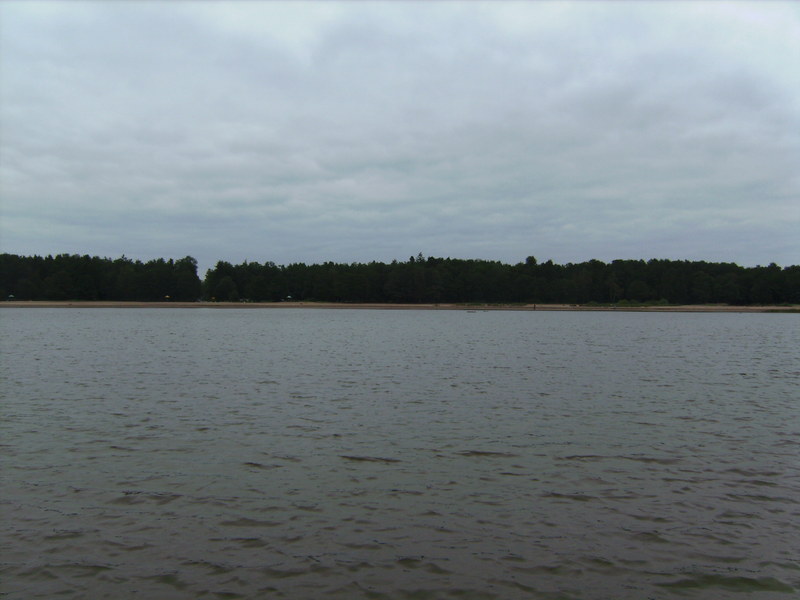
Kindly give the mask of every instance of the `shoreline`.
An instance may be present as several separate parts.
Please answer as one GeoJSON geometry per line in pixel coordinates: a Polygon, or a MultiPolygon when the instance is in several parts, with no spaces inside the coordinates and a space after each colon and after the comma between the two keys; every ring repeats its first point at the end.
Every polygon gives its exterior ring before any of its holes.
{"type": "Polygon", "coordinates": [[[291,302],[167,302],[107,301],[2,301],[0,308],[149,308],[216,309],[285,309],[300,308],[323,309],[418,310],[502,311],[568,311],[599,312],[652,312],[665,313],[676,312],[735,313],[800,313],[800,305],[782,306],[679,305],[653,306],[603,306],[556,304],[469,304],[433,303],[411,304],[369,303],[291,302]]]}

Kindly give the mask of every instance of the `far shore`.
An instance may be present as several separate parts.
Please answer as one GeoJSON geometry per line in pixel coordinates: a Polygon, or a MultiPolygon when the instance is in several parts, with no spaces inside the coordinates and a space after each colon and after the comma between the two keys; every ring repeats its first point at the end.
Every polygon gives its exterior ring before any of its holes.
{"type": "Polygon", "coordinates": [[[775,306],[685,305],[619,306],[582,305],[568,304],[473,304],[426,303],[416,304],[368,303],[292,302],[174,302],[90,301],[19,301],[14,300],[0,302],[0,308],[118,308],[249,309],[289,309],[293,308],[403,310],[449,310],[472,311],[608,311],[631,312],[704,312],[745,313],[800,313],[800,305],[775,306]]]}

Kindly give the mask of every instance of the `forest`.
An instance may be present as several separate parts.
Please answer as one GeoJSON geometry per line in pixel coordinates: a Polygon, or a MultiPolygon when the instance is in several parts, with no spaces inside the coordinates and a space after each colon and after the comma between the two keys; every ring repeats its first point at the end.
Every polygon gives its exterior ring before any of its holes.
{"type": "Polygon", "coordinates": [[[0,253],[0,298],[22,300],[217,301],[252,302],[307,301],[358,303],[551,303],[582,304],[718,304],[741,305],[800,304],[800,266],[780,267],[773,263],[767,266],[743,267],[733,263],[656,259],[646,260],[617,260],[607,263],[597,260],[562,265],[530,257],[514,265],[491,260],[424,257],[421,253],[404,261],[357,263],[336,263],[276,265],[272,262],[244,262],[237,265],[221,260],[200,279],[195,258],[188,256],[178,259],[133,260],[124,256],[116,259],[85,255],[27,256],[0,253]]]}

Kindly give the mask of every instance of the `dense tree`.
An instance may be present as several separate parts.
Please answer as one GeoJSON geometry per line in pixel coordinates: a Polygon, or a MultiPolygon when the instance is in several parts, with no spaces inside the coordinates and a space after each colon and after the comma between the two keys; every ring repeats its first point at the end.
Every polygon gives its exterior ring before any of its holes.
{"type": "Polygon", "coordinates": [[[115,260],[107,258],[63,254],[58,255],[23,257],[10,254],[0,254],[0,294],[5,298],[11,296],[23,300],[135,300],[139,301],[174,300],[197,300],[202,296],[201,282],[197,274],[197,261],[189,256],[176,261],[157,259],[144,263],[123,257],[115,260]]]}
{"type": "Polygon", "coordinates": [[[246,262],[236,265],[221,260],[207,272],[202,283],[197,275],[197,261],[189,256],[176,260],[155,259],[144,263],[124,257],[117,259],[70,255],[24,257],[10,254],[0,254],[0,294],[24,300],[194,300],[200,298],[219,301],[279,301],[289,299],[308,301],[398,303],[591,303],[641,302],[750,304],[800,303],[800,266],[780,267],[774,264],[746,269],[735,264],[661,260],[616,260],[608,264],[594,259],[584,263],[560,265],[530,257],[515,265],[486,260],[425,257],[420,253],[404,262],[337,263],[276,265],[271,262],[246,262]]]}

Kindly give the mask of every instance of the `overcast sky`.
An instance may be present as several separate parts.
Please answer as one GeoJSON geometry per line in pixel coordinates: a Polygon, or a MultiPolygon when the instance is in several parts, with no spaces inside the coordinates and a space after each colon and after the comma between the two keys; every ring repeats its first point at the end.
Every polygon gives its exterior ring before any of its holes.
{"type": "Polygon", "coordinates": [[[514,264],[531,255],[561,263],[622,258],[663,258],[738,262],[742,264],[800,264],[800,2],[290,2],[45,2],[5,0],[0,5],[0,251],[21,254],[74,253],[142,259],[196,256],[203,274],[216,260],[288,263],[389,261],[415,255],[492,259],[514,264]]]}

